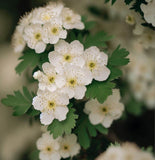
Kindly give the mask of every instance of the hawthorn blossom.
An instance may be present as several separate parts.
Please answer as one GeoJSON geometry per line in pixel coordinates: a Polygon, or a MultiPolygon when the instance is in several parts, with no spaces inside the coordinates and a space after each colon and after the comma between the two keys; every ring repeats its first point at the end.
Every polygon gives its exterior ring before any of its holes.
{"type": "Polygon", "coordinates": [[[54,51],[53,51],[49,53],[49,59],[50,63],[54,65],[58,73],[63,72],[63,71],[65,64],[69,64],[82,67],[84,66],[85,62],[83,55],[84,49],[83,45],[77,40],[73,41],[69,44],[69,43],[63,40],[61,40],[56,44],[54,46],[54,51]]]}
{"type": "Polygon", "coordinates": [[[108,97],[106,101],[102,104],[100,103],[95,99],[89,100],[85,105],[85,112],[89,115],[89,119],[92,124],[94,125],[98,124],[102,124],[104,127],[109,128],[114,120],[118,119],[121,116],[124,109],[124,105],[120,102],[120,93],[118,89],[114,89],[113,92],[113,94],[108,97]]]}
{"type": "Polygon", "coordinates": [[[53,21],[53,19],[58,18],[59,18],[59,17],[61,13],[63,8],[63,4],[61,3],[50,2],[47,6],[43,7],[41,7],[37,8],[32,11],[32,23],[37,24],[35,23],[40,24],[44,24],[49,23],[53,21]]]}
{"type": "Polygon", "coordinates": [[[42,65],[43,71],[44,72],[39,71],[35,72],[33,76],[33,77],[39,81],[39,89],[42,90],[46,90],[46,89],[52,92],[59,88],[63,87],[65,84],[65,79],[63,75],[61,74],[57,74],[53,65],[47,62],[46,62],[42,65]]]}
{"type": "Polygon", "coordinates": [[[52,22],[48,23],[46,23],[43,27],[43,33],[44,37],[43,35],[43,40],[45,43],[56,44],[59,40],[60,38],[65,39],[67,35],[67,31],[62,28],[62,25],[60,20],[58,19],[53,19],[52,22]]]}
{"type": "Polygon", "coordinates": [[[37,148],[40,152],[39,153],[39,159],[42,160],[60,160],[61,158],[60,153],[59,155],[59,150],[60,146],[58,140],[59,139],[53,139],[53,136],[49,134],[49,132],[45,133],[42,136],[42,137],[37,140],[37,148]]]}
{"type": "Polygon", "coordinates": [[[64,158],[72,157],[78,154],[80,150],[80,146],[77,142],[77,136],[75,134],[71,134],[69,135],[65,135],[64,137],[60,137],[59,140],[60,146],[59,153],[63,159],[64,158]]]}
{"type": "Polygon", "coordinates": [[[85,95],[86,89],[86,85],[90,84],[92,81],[92,76],[90,71],[85,68],[81,68],[77,66],[73,66],[67,65],[64,67],[64,73],[66,80],[66,84],[62,87],[60,91],[63,93],[68,95],[70,99],[74,97],[74,98],[78,99],[82,99],[85,95]]]}
{"type": "Polygon", "coordinates": [[[67,8],[63,8],[62,13],[62,19],[64,28],[69,29],[75,29],[73,28],[77,29],[81,29],[80,30],[84,29],[84,25],[82,21],[81,20],[81,16],[78,14],[74,13],[71,9],[67,8]]]}
{"type": "Polygon", "coordinates": [[[37,96],[33,98],[33,102],[32,103],[35,109],[41,111],[40,118],[41,123],[45,125],[49,125],[54,119],[58,119],[60,121],[65,120],[68,112],[69,111],[67,106],[69,103],[69,99],[67,95],[65,94],[60,93],[57,91],[53,92],[45,91],[40,91],[39,89],[37,96]]]}
{"type": "Polygon", "coordinates": [[[28,47],[32,48],[33,50],[34,48],[36,53],[41,53],[45,50],[46,46],[46,45],[43,41],[43,31],[42,31],[43,29],[41,25],[39,24],[32,24],[28,26],[27,26],[24,31],[24,39],[27,43],[28,47]]]}
{"type": "Polygon", "coordinates": [[[98,81],[102,81],[106,80],[109,76],[110,75],[110,71],[106,66],[108,61],[108,57],[104,52],[100,52],[98,48],[94,46],[91,47],[85,50],[84,55],[85,61],[85,65],[92,73],[93,78],[98,81]]]}

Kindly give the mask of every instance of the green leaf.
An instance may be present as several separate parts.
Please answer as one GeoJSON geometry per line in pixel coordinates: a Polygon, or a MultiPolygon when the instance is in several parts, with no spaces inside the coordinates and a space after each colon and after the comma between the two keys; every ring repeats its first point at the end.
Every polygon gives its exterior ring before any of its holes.
{"type": "Polygon", "coordinates": [[[32,107],[30,108],[29,109],[27,112],[28,115],[32,117],[36,116],[40,114],[40,111],[36,110],[32,107]]]}
{"type": "Polygon", "coordinates": [[[112,94],[112,90],[115,86],[115,84],[111,82],[107,81],[100,82],[98,81],[93,80],[93,82],[89,85],[87,87],[86,96],[87,98],[91,98],[95,99],[95,98],[101,103],[102,103],[106,100],[108,96],[112,94]]]}
{"type": "Polygon", "coordinates": [[[32,151],[29,156],[29,159],[32,160],[39,160],[39,150],[35,149],[37,150],[32,151]]]}
{"type": "Polygon", "coordinates": [[[29,109],[32,105],[33,94],[30,94],[30,93],[26,87],[23,87],[23,95],[20,91],[16,91],[15,90],[14,95],[7,95],[7,98],[2,99],[1,101],[4,105],[8,106],[13,107],[14,112],[13,113],[14,116],[17,116],[25,114],[29,109]]]}
{"type": "Polygon", "coordinates": [[[75,131],[77,133],[78,139],[79,142],[81,146],[85,149],[89,148],[89,147],[91,143],[91,137],[96,137],[97,133],[97,129],[100,133],[105,134],[107,134],[108,130],[108,129],[105,128],[101,125],[92,125],[89,120],[87,115],[83,114],[80,118],[77,124],[77,127],[75,131]]]}
{"type": "Polygon", "coordinates": [[[20,61],[21,59],[21,61],[17,66],[15,69],[17,74],[18,72],[19,76],[27,67],[34,67],[38,65],[40,60],[40,55],[35,53],[35,51],[33,50],[28,50],[26,51],[25,51],[24,55],[19,58],[20,61]]]}
{"type": "Polygon", "coordinates": [[[75,126],[76,122],[76,120],[78,117],[79,116],[74,113],[75,111],[75,109],[73,108],[71,108],[72,103],[71,105],[70,103],[68,107],[69,109],[69,113],[68,111],[67,118],[63,121],[59,121],[55,119],[48,127],[48,132],[49,130],[52,135],[53,133],[53,137],[56,138],[59,136],[61,136],[65,133],[66,134],[70,134],[72,130],[75,126]]]}
{"type": "Polygon", "coordinates": [[[100,124],[98,125],[96,125],[95,128],[101,133],[106,135],[107,133],[108,135],[108,129],[104,127],[100,124]]]}
{"type": "Polygon", "coordinates": [[[111,36],[110,36],[106,33],[104,31],[100,31],[100,32],[95,33],[97,34],[92,35],[88,35],[85,40],[84,44],[85,48],[86,48],[93,46],[102,47],[106,47],[107,46],[106,43],[108,41],[113,37],[111,36]]]}
{"type": "Polygon", "coordinates": [[[108,66],[108,68],[109,68],[111,72],[109,78],[108,76],[108,81],[111,81],[118,78],[122,76],[123,73],[122,72],[120,69],[112,66],[108,66]]]}
{"type": "Polygon", "coordinates": [[[121,49],[119,45],[114,51],[109,59],[109,63],[107,64],[114,66],[121,66],[125,65],[129,63],[129,59],[127,58],[126,58],[129,54],[129,53],[126,49],[122,48],[121,49]]]}
{"type": "Polygon", "coordinates": [[[85,30],[89,30],[93,28],[95,28],[93,27],[97,24],[96,23],[95,21],[87,21],[87,17],[83,16],[82,15],[82,20],[85,26],[85,30]]]}
{"type": "Polygon", "coordinates": [[[138,116],[142,114],[143,112],[143,103],[141,102],[136,101],[134,98],[131,98],[129,102],[127,103],[126,108],[127,112],[133,115],[138,116]]]}

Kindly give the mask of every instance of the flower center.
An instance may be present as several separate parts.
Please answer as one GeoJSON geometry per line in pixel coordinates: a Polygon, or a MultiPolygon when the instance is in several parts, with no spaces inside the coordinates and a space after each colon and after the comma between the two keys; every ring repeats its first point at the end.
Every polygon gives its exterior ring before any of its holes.
{"type": "Polygon", "coordinates": [[[46,146],[46,151],[49,152],[53,151],[52,150],[52,147],[48,146],[47,148],[46,146]]]}
{"type": "Polygon", "coordinates": [[[94,62],[90,62],[88,65],[91,71],[96,67],[96,64],[94,62]]]}
{"type": "Polygon", "coordinates": [[[108,110],[106,106],[105,106],[103,108],[102,106],[102,111],[105,115],[108,111],[108,110]]]}
{"type": "Polygon", "coordinates": [[[132,15],[128,15],[126,18],[126,23],[130,24],[131,25],[135,24],[135,20],[133,16],[132,15]]]}
{"type": "Polygon", "coordinates": [[[46,21],[50,20],[51,16],[50,18],[50,15],[47,13],[43,15],[42,18],[45,22],[46,21]]]}
{"type": "Polygon", "coordinates": [[[54,101],[49,101],[48,106],[48,107],[50,110],[54,110],[56,105],[54,101]]]}
{"type": "Polygon", "coordinates": [[[69,16],[68,16],[64,19],[69,22],[70,22],[72,18],[69,16]]]}
{"type": "Polygon", "coordinates": [[[57,34],[58,32],[58,28],[55,27],[51,29],[52,34],[57,34]]]}
{"type": "Polygon", "coordinates": [[[70,79],[69,82],[69,86],[74,87],[75,86],[77,82],[76,79],[70,79]]]}
{"type": "Polygon", "coordinates": [[[65,151],[69,150],[69,146],[68,145],[64,145],[63,149],[64,147],[64,150],[67,150],[65,151]]]}
{"type": "Polygon", "coordinates": [[[72,58],[71,55],[67,54],[65,56],[64,54],[64,59],[65,61],[70,62],[72,58]]]}
{"type": "Polygon", "coordinates": [[[36,33],[34,36],[36,40],[39,40],[37,41],[41,40],[41,34],[40,33],[36,33]]]}
{"type": "Polygon", "coordinates": [[[55,77],[53,76],[51,77],[49,77],[49,81],[50,83],[54,83],[55,79],[55,77]]]}

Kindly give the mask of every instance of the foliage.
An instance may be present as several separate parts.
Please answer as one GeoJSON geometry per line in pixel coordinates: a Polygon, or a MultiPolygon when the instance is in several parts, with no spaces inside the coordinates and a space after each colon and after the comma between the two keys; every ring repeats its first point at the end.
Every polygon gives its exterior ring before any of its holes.
{"type": "Polygon", "coordinates": [[[67,115],[67,118],[63,121],[59,121],[55,119],[48,127],[48,132],[49,130],[52,135],[53,133],[53,137],[56,138],[59,136],[61,136],[65,133],[66,134],[70,134],[72,130],[75,126],[76,124],[76,120],[78,117],[79,116],[74,113],[75,111],[75,109],[70,107],[72,107],[72,104],[70,104],[68,105],[69,111],[67,115]]]}
{"type": "Polygon", "coordinates": [[[27,49],[24,53],[24,55],[23,55],[18,59],[22,61],[17,65],[16,69],[15,67],[16,73],[18,73],[20,75],[23,71],[29,67],[33,67],[33,68],[37,67],[37,66],[41,68],[42,63],[46,62],[47,60],[48,62],[48,54],[45,52],[41,54],[36,54],[34,50],[30,49],[27,49]]]}
{"type": "Polygon", "coordinates": [[[77,123],[77,127],[75,131],[77,133],[78,139],[79,142],[81,146],[85,149],[89,148],[91,141],[91,137],[96,137],[97,133],[97,131],[98,131],[103,134],[107,134],[108,133],[108,129],[105,128],[101,125],[93,125],[89,122],[88,117],[87,115],[83,114],[80,118],[77,123]]]}
{"type": "MultiPolygon", "coordinates": [[[[7,95],[7,97],[1,100],[2,103],[7,106],[13,107],[14,112],[13,113],[14,116],[19,116],[24,114],[31,108],[32,104],[32,100],[34,96],[34,95],[33,91],[31,94],[26,87],[23,87],[23,94],[18,90],[19,91],[14,91],[14,95],[7,95]]],[[[32,111],[34,110],[32,109],[31,109],[32,111]]]]}

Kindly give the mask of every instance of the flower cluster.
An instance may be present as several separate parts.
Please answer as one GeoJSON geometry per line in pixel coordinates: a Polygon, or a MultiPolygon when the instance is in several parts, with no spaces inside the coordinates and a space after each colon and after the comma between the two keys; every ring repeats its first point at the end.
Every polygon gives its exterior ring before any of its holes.
{"type": "MultiPolygon", "coordinates": [[[[144,52],[142,48],[140,51],[135,51],[138,53],[130,54],[131,63],[127,66],[127,73],[126,77],[129,84],[131,88],[132,93],[133,93],[135,98],[139,101],[143,101],[147,106],[149,108],[154,108],[155,106],[155,98],[154,100],[155,94],[155,68],[154,59],[144,54],[146,53],[144,52]]],[[[139,46],[141,49],[141,46],[136,45],[137,49],[139,46]]]]}
{"type": "Polygon", "coordinates": [[[107,128],[110,127],[114,119],[115,120],[117,119],[121,116],[124,109],[124,105],[121,103],[120,102],[120,94],[118,89],[114,89],[113,92],[113,94],[107,98],[107,99],[103,104],[99,103],[96,99],[89,100],[85,105],[85,107],[84,111],[89,115],[89,119],[91,123],[95,125],[97,124],[101,124],[105,127],[107,128]]]}
{"type": "Polygon", "coordinates": [[[94,46],[89,48],[85,50],[83,46],[79,41],[75,40],[70,43],[70,44],[64,40],[60,40],[57,44],[54,45],[54,51],[49,53],[49,62],[44,63],[42,66],[43,72],[38,71],[34,73],[33,77],[39,81],[39,89],[37,95],[33,100],[33,105],[35,109],[41,111],[40,119],[42,124],[47,125],[51,123],[54,119],[58,119],[60,121],[66,119],[66,115],[68,111],[67,105],[69,104],[69,99],[73,98],[78,99],[82,99],[85,95],[86,89],[86,85],[90,84],[94,78],[96,81],[103,81],[107,79],[111,71],[106,67],[108,60],[108,56],[104,52],[100,52],[98,48],[94,46]]]}
{"type": "Polygon", "coordinates": [[[13,42],[14,51],[17,52],[22,52],[27,44],[28,47],[35,50],[36,53],[42,53],[46,49],[46,45],[49,44],[55,44],[57,43],[59,39],[65,39],[67,36],[67,32],[66,30],[75,28],[76,29],[84,29],[84,25],[81,20],[81,16],[75,13],[70,9],[65,7],[62,3],[58,3],[52,2],[47,5],[46,6],[34,9],[32,12],[28,13],[20,20],[13,37],[12,44],[13,42]]]}
{"type": "Polygon", "coordinates": [[[123,144],[122,145],[122,146],[117,145],[115,146],[111,146],[103,153],[98,157],[97,156],[96,160],[154,160],[154,159],[153,155],[149,152],[144,151],[138,148],[138,146],[132,143],[127,142],[123,144]]]}
{"type": "Polygon", "coordinates": [[[75,134],[66,135],[62,137],[56,138],[58,139],[53,139],[53,136],[48,133],[50,132],[47,132],[43,134],[42,137],[37,140],[37,149],[40,151],[39,156],[40,160],[60,160],[61,158],[65,158],[72,157],[78,154],[80,150],[80,146],[77,142],[77,138],[75,134]]]}

